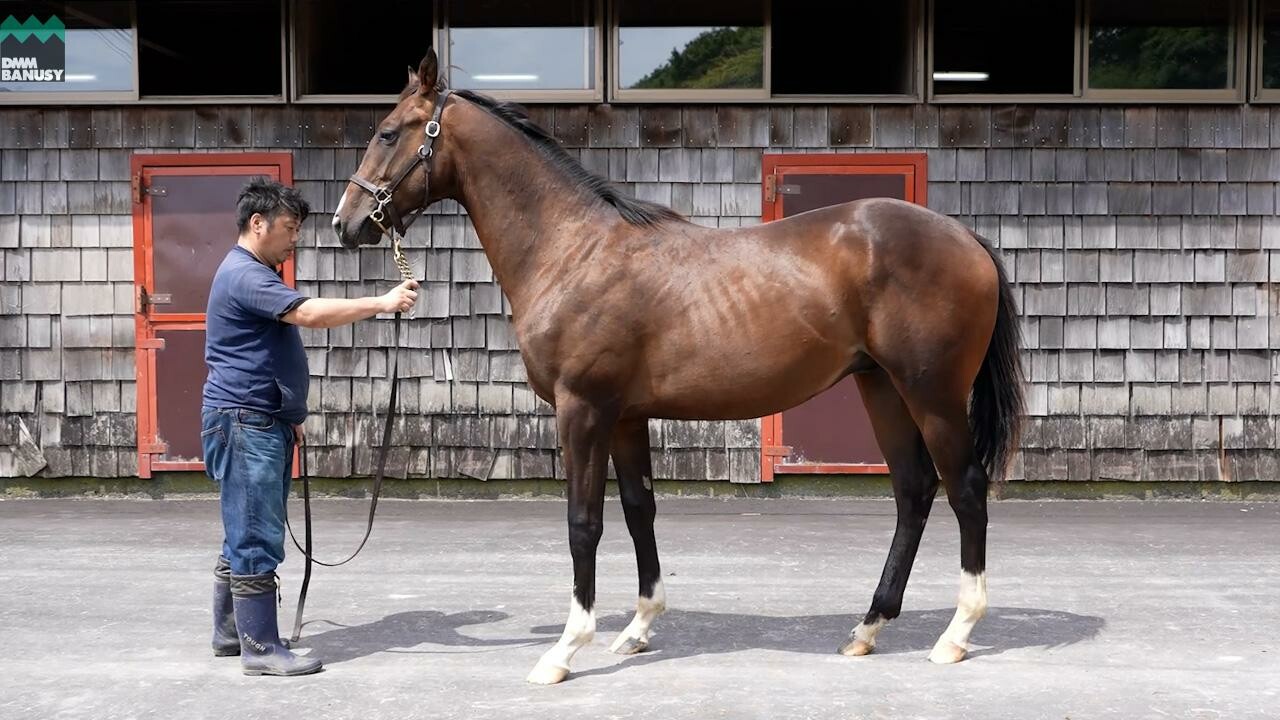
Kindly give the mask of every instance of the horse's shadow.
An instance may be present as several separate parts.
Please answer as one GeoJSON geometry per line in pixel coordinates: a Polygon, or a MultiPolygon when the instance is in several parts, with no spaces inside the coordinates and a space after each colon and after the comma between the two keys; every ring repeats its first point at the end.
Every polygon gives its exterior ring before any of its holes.
{"type": "MultiPolygon", "coordinates": [[[[655,622],[650,651],[620,663],[575,673],[580,676],[609,674],[630,666],[701,655],[760,649],[801,653],[834,655],[860,617],[850,614],[781,617],[669,610],[655,622]]],[[[1006,607],[989,609],[972,636],[970,658],[999,654],[1008,650],[1027,647],[1060,647],[1096,638],[1106,624],[1103,618],[1050,610],[1006,607]]],[[[954,614],[954,609],[905,611],[879,634],[876,652],[879,656],[929,651],[954,614]]],[[[629,622],[632,616],[620,614],[599,619],[597,627],[606,647],[629,622]]],[[[533,627],[533,633],[559,631],[558,627],[533,627]]]]}
{"type": "MultiPolygon", "coordinates": [[[[696,656],[759,649],[814,654],[833,654],[860,618],[851,614],[795,616],[769,616],[670,609],[656,621],[650,651],[616,664],[575,673],[579,676],[608,674],[628,666],[696,656]]],[[[296,647],[308,648],[328,665],[384,652],[427,654],[451,652],[443,649],[410,649],[422,644],[448,647],[508,649],[553,643],[560,635],[563,625],[548,625],[531,628],[531,636],[503,638],[475,638],[460,632],[460,628],[503,621],[510,615],[495,611],[469,611],[449,614],[427,610],[396,613],[371,623],[340,627],[302,638],[296,647]]],[[[1002,607],[990,608],[973,633],[971,658],[1027,647],[1060,647],[1096,638],[1105,626],[1104,618],[1052,610],[1002,607]]],[[[875,654],[886,655],[928,651],[949,621],[955,609],[944,609],[904,612],[881,632],[875,654]]],[[[631,620],[631,614],[617,614],[598,618],[596,642],[607,646],[631,620]]]]}

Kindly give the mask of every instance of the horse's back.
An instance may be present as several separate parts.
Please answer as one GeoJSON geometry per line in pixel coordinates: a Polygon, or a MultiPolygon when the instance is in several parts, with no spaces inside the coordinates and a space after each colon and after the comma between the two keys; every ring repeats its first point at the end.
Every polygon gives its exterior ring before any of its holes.
{"type": "Polygon", "coordinates": [[[821,258],[823,264],[862,287],[892,279],[896,284],[922,282],[947,284],[948,278],[981,293],[997,287],[997,276],[989,254],[971,230],[955,219],[917,204],[893,198],[877,197],[854,200],[808,211],[762,226],[770,242],[783,242],[791,252],[821,258]]]}

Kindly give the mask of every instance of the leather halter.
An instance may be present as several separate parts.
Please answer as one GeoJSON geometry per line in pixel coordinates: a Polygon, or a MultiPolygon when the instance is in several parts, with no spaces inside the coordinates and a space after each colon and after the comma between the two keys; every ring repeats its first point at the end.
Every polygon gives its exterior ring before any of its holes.
{"type": "Polygon", "coordinates": [[[432,119],[426,123],[424,130],[424,141],[415,154],[414,160],[399,173],[389,185],[379,186],[355,174],[350,176],[350,181],[371,193],[378,204],[369,217],[384,234],[392,235],[392,228],[402,237],[408,228],[427,207],[430,171],[430,160],[433,154],[433,144],[441,129],[440,120],[445,103],[451,91],[446,89],[440,91],[435,106],[432,119]],[[394,206],[393,195],[399,185],[420,163],[424,167],[423,200],[422,205],[412,211],[407,223],[402,219],[394,206]],[[390,229],[386,224],[388,218],[392,224],[390,229]]]}

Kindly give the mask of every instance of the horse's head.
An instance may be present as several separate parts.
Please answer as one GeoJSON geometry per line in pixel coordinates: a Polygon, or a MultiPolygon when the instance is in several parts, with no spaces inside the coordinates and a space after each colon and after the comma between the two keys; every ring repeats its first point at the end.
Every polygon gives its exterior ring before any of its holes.
{"type": "Polygon", "coordinates": [[[441,132],[445,99],[439,87],[437,57],[433,49],[429,49],[416,72],[410,67],[408,81],[395,108],[381,120],[357,169],[341,198],[331,223],[344,247],[353,248],[363,244],[377,244],[384,234],[397,230],[402,233],[411,215],[447,195],[452,183],[446,151],[442,152],[448,130],[441,132]]]}

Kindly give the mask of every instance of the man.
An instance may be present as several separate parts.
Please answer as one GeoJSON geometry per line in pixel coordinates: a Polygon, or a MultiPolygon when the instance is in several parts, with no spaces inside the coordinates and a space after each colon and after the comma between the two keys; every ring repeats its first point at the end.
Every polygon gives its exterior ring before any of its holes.
{"type": "Polygon", "coordinates": [[[293,447],[302,443],[309,381],[308,366],[298,327],[326,328],[354,322],[383,313],[406,311],[416,302],[418,283],[410,279],[383,296],[354,299],[312,299],[285,285],[276,268],[294,254],[300,228],[311,210],[297,190],[265,178],[254,178],[242,190],[238,200],[238,241],[226,256],[213,278],[207,311],[206,350],[207,377],[202,400],[202,442],[207,474],[219,484],[224,542],[215,572],[213,649],[216,655],[239,655],[246,675],[302,675],[320,670],[320,659],[295,655],[280,642],[277,623],[275,570],[284,557],[286,503],[290,490],[293,447]]]}

